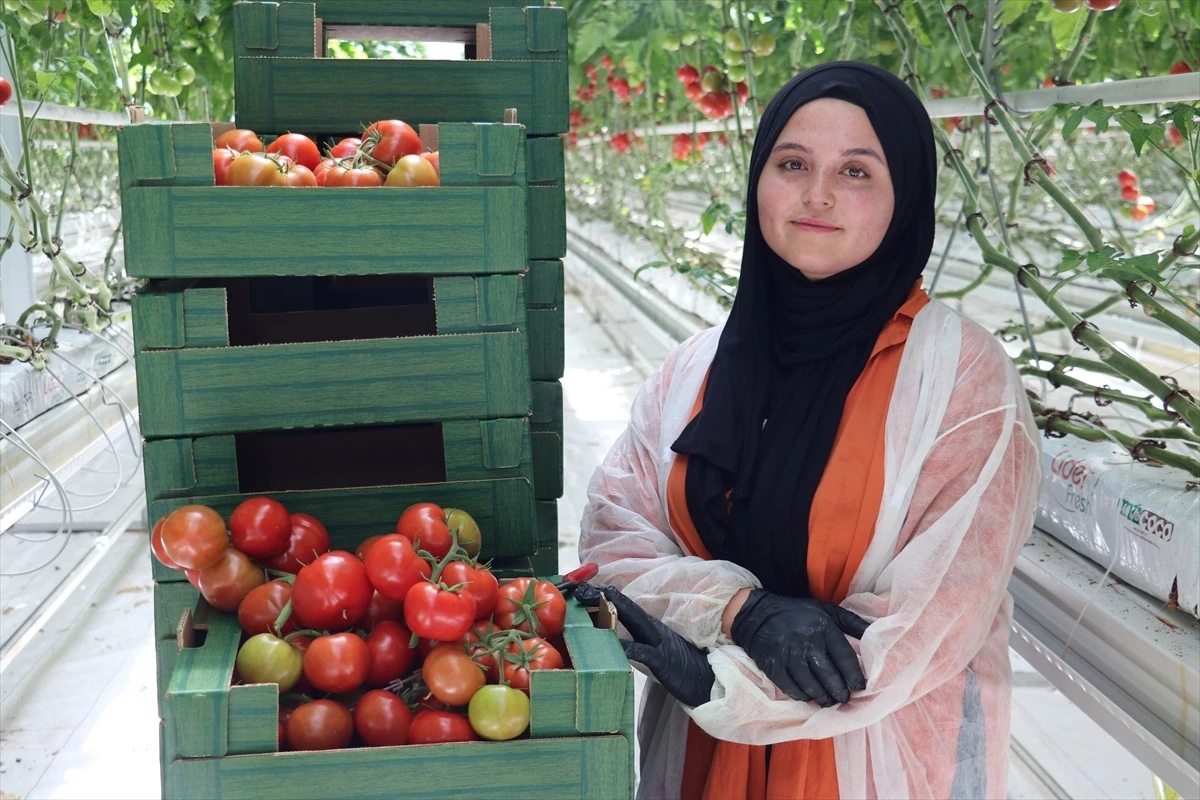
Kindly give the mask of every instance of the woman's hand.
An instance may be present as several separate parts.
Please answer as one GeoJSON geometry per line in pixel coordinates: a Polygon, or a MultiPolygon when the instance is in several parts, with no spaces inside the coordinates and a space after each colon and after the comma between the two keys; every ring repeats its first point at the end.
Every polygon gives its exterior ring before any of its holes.
{"type": "Polygon", "coordinates": [[[851,690],[862,691],[866,685],[857,655],[845,637],[861,638],[870,623],[853,613],[834,604],[812,599],[792,598],[757,589],[751,591],[732,622],[731,638],[748,653],[762,671],[786,694],[796,700],[816,702],[825,707],[849,701],[851,690]]]}
{"type": "Polygon", "coordinates": [[[620,621],[632,636],[633,640],[619,640],[628,658],[644,665],[667,691],[683,704],[693,708],[709,701],[715,677],[704,650],[699,649],[644,610],[613,586],[597,587],[585,582],[577,585],[573,593],[583,606],[596,607],[601,603],[601,594],[614,604],[620,621]]]}

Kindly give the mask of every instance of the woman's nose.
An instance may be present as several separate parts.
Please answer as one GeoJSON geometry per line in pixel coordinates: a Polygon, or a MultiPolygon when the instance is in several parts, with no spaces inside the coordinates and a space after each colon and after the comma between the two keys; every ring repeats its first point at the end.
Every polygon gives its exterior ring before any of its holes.
{"type": "Polygon", "coordinates": [[[817,172],[806,184],[806,190],[803,198],[805,205],[817,206],[827,208],[833,205],[834,201],[830,179],[817,172]]]}

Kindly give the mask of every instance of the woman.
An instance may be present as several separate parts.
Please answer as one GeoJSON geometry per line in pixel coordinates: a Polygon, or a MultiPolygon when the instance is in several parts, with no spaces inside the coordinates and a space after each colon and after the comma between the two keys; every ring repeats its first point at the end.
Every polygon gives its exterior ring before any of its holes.
{"type": "Polygon", "coordinates": [[[672,353],[635,399],[630,426],[593,477],[581,531],[580,559],[599,562],[604,584],[633,638],[626,652],[652,671],[639,722],[642,797],[772,798],[1005,797],[1011,679],[1007,654],[1011,607],[1006,585],[1033,520],[1040,482],[1040,443],[1019,377],[991,334],[926,296],[919,281],[933,244],[936,156],[929,119],[917,97],[895,76],[869,65],[843,62],[818,66],[796,77],[775,96],[762,117],[751,160],[745,243],[738,295],[725,326],[696,335],[672,353]]]}

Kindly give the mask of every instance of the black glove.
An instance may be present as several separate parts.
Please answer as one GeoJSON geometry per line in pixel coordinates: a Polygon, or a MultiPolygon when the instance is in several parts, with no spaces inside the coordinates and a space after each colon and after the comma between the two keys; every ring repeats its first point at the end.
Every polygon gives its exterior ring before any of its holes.
{"type": "Polygon", "coordinates": [[[621,639],[620,642],[628,658],[645,666],[670,694],[682,703],[691,707],[702,705],[710,700],[715,677],[704,650],[698,648],[651,615],[613,586],[597,587],[585,582],[575,586],[574,595],[586,607],[598,607],[601,601],[601,593],[615,606],[619,620],[633,637],[633,641],[621,639]]]}
{"type": "Polygon", "coordinates": [[[796,700],[816,702],[825,707],[849,701],[849,690],[861,691],[867,686],[857,656],[845,636],[860,638],[870,624],[859,616],[834,604],[813,599],[788,597],[774,594],[764,589],[756,589],[751,592],[731,625],[731,638],[748,653],[763,672],[786,694],[796,700]]]}

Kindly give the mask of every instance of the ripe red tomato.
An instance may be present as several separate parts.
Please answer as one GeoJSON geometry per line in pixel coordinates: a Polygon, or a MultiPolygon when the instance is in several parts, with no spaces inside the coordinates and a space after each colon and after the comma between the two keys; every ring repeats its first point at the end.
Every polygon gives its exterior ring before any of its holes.
{"type": "Polygon", "coordinates": [[[419,557],[408,539],[398,534],[389,534],[378,539],[365,554],[363,563],[367,577],[376,590],[390,600],[404,603],[411,589],[431,576],[433,571],[428,562],[419,557]]]}
{"type": "Polygon", "coordinates": [[[299,571],[294,582],[292,595],[293,611],[300,626],[322,630],[348,629],[361,619],[372,597],[373,589],[364,566],[353,554],[343,551],[332,551],[317,557],[313,562],[299,571]]]}
{"type": "Polygon", "coordinates": [[[1121,4],[1122,0],[1087,0],[1087,4],[1090,9],[1096,11],[1108,11],[1116,8],[1121,4]]]}
{"type": "Polygon", "coordinates": [[[360,628],[370,632],[383,621],[388,620],[403,622],[403,608],[402,603],[387,598],[376,590],[373,594],[367,609],[359,623],[360,628]]]}
{"type": "Polygon", "coordinates": [[[273,580],[256,587],[249,592],[239,605],[237,611],[239,623],[244,631],[252,636],[261,633],[270,633],[280,636],[285,636],[297,629],[294,619],[290,616],[281,630],[276,630],[275,623],[283,609],[291,598],[293,586],[283,581],[273,580]]]}
{"type": "Polygon", "coordinates": [[[357,556],[361,559],[365,559],[365,555],[372,545],[382,537],[382,535],[375,535],[369,537],[362,542],[355,551],[357,556]]]}
{"type": "Polygon", "coordinates": [[[5,78],[0,76],[0,106],[7,104],[11,98],[13,93],[12,84],[5,78]]]}
{"type": "Polygon", "coordinates": [[[519,578],[499,588],[499,598],[494,615],[495,624],[502,629],[516,629],[532,633],[543,638],[551,638],[563,632],[566,612],[566,603],[560,591],[551,582],[527,578],[519,578]]]}
{"type": "Polygon", "coordinates": [[[358,188],[366,188],[379,187],[383,185],[382,179],[377,171],[369,167],[357,167],[349,168],[335,164],[326,172],[325,181],[325,187],[358,188]]]}
{"type": "Polygon", "coordinates": [[[1147,213],[1153,212],[1155,210],[1156,206],[1154,199],[1148,196],[1140,196],[1136,202],[1137,207],[1146,209],[1147,213]]]}
{"type": "Polygon", "coordinates": [[[428,161],[434,168],[440,179],[440,162],[439,151],[432,151],[430,152],[424,152],[420,154],[422,158],[428,161]]]}
{"type": "Polygon", "coordinates": [[[692,149],[692,141],[690,135],[686,133],[678,133],[673,140],[673,159],[679,161],[683,161],[687,159],[691,153],[692,149]]]}
{"type": "Polygon", "coordinates": [[[367,128],[364,135],[362,149],[374,158],[390,168],[403,156],[419,153],[421,148],[419,135],[411,126],[399,120],[381,120],[374,123],[367,128]],[[376,136],[378,141],[371,142],[376,136]]]}
{"type": "Polygon", "coordinates": [[[456,641],[466,634],[475,619],[475,602],[473,597],[465,591],[453,592],[441,589],[437,584],[426,581],[412,587],[404,600],[405,621],[410,630],[422,637],[443,642],[456,641]]]}
{"type": "Polygon", "coordinates": [[[401,157],[388,174],[385,185],[391,187],[435,187],[439,185],[439,179],[438,172],[430,161],[417,154],[412,154],[401,157]]]}
{"type": "Polygon", "coordinates": [[[193,570],[189,569],[184,571],[188,581],[198,592],[200,588],[199,581],[199,570],[193,570]]]}
{"type": "Polygon", "coordinates": [[[259,153],[243,153],[235,157],[229,168],[227,175],[228,185],[239,186],[286,186],[286,178],[277,162],[259,153]]]}
{"type": "Polygon", "coordinates": [[[229,180],[228,176],[229,168],[237,154],[233,151],[227,148],[213,149],[214,178],[215,185],[222,186],[229,185],[229,180]]]}
{"type": "Polygon", "coordinates": [[[235,508],[229,519],[229,527],[232,545],[254,559],[267,559],[278,555],[287,550],[291,536],[291,517],[281,502],[265,497],[254,497],[244,501],[235,508]]]}
{"type": "Polygon", "coordinates": [[[443,571],[441,579],[447,586],[466,584],[466,590],[474,598],[476,606],[475,619],[487,619],[491,614],[497,602],[499,594],[499,584],[494,575],[487,569],[473,567],[465,562],[456,561],[447,564],[443,571]]]}
{"type": "Polygon", "coordinates": [[[235,129],[224,133],[217,137],[214,144],[214,148],[229,148],[239,153],[246,152],[263,152],[263,145],[261,141],[253,131],[245,129],[235,129]]]}
{"type": "Polygon", "coordinates": [[[485,671],[457,644],[442,644],[434,648],[424,662],[422,668],[422,678],[435,698],[451,707],[467,705],[476,691],[485,685],[485,671]]]}
{"type": "Polygon", "coordinates": [[[335,164],[334,160],[330,158],[326,158],[321,161],[317,168],[313,171],[314,177],[318,186],[326,186],[327,176],[329,171],[335,164]]]}
{"type": "Polygon", "coordinates": [[[503,663],[504,679],[509,685],[528,694],[530,686],[530,671],[560,669],[564,666],[562,657],[558,650],[541,638],[535,637],[530,639],[512,643],[506,649],[506,655],[503,663]]]}
{"type": "Polygon", "coordinates": [[[365,693],[359,700],[354,710],[355,728],[363,741],[368,747],[385,746],[401,746],[409,743],[409,732],[413,719],[413,715],[405,703],[398,697],[390,692],[379,689],[375,689],[365,693]]]}
{"type": "Polygon", "coordinates": [[[236,612],[243,599],[256,587],[265,582],[265,576],[262,569],[256,565],[242,552],[230,546],[215,563],[201,570],[198,577],[199,588],[202,595],[213,607],[226,612],[236,612]]]}
{"type": "Polygon", "coordinates": [[[1166,130],[1167,138],[1172,147],[1177,146],[1183,142],[1183,137],[1179,130],[1172,125],[1168,125],[1166,130]]]}
{"type": "Polygon", "coordinates": [[[163,544],[162,536],[162,532],[166,518],[165,514],[155,525],[152,531],[150,541],[152,552],[159,562],[170,569],[181,570],[182,568],[167,555],[163,544]]]}
{"type": "Polygon", "coordinates": [[[322,699],[300,705],[293,710],[287,721],[285,731],[288,745],[294,750],[326,750],[343,748],[349,745],[355,730],[354,720],[349,710],[342,704],[332,700],[322,699]]]}
{"type": "Polygon", "coordinates": [[[604,55],[601,59],[601,67],[607,70],[612,68],[613,64],[612,56],[608,55],[604,55]]]}
{"type": "Polygon", "coordinates": [[[443,508],[431,503],[420,503],[407,508],[397,522],[396,532],[411,541],[417,550],[423,549],[440,560],[451,550],[452,539],[443,508]]]}
{"type": "Polygon", "coordinates": [[[1150,212],[1150,210],[1144,206],[1138,205],[1131,209],[1130,214],[1131,218],[1136,221],[1141,221],[1147,218],[1150,212]]]}
{"type": "Polygon", "coordinates": [[[1172,65],[1169,70],[1169,74],[1174,75],[1185,74],[1194,71],[1190,64],[1185,61],[1179,61],[1172,65]]]}
{"type": "Polygon", "coordinates": [[[334,159],[348,158],[358,152],[362,144],[362,139],[351,137],[340,140],[330,151],[330,156],[334,159]]]}
{"type": "Polygon", "coordinates": [[[329,551],[330,537],[323,525],[312,516],[300,513],[290,514],[290,537],[287,547],[282,553],[261,562],[267,568],[296,575],[302,567],[313,562],[319,556],[329,551]]]}
{"type": "Polygon", "coordinates": [[[413,719],[409,729],[409,744],[427,744],[475,741],[479,740],[467,717],[453,712],[426,710],[418,713],[413,719]]]}
{"type": "Polygon", "coordinates": [[[354,633],[341,632],[315,638],[303,656],[303,671],[313,687],[321,691],[336,694],[350,692],[362,685],[368,675],[370,663],[370,651],[366,642],[354,633]]]}
{"type": "Polygon", "coordinates": [[[303,166],[310,170],[315,169],[321,159],[319,150],[315,142],[308,137],[301,134],[287,133],[275,139],[267,148],[267,153],[285,155],[295,163],[303,166]]]}
{"type": "Polygon", "coordinates": [[[677,78],[683,85],[689,85],[700,81],[700,73],[695,67],[689,64],[685,64],[677,69],[677,78]]]}
{"type": "Polygon", "coordinates": [[[1121,189],[1121,195],[1122,199],[1131,202],[1136,202],[1140,195],[1138,188],[1134,185],[1124,186],[1121,189]]]}
{"type": "Polygon", "coordinates": [[[416,655],[415,649],[409,647],[411,632],[400,623],[392,620],[384,620],[376,624],[366,640],[369,653],[369,670],[364,684],[369,687],[382,687],[404,675],[411,665],[416,655]]]}
{"type": "Polygon", "coordinates": [[[306,188],[305,187],[318,187],[315,174],[308,168],[300,164],[296,164],[289,168],[285,174],[287,186],[306,188]]]}
{"type": "Polygon", "coordinates": [[[1122,169],[1117,175],[1118,184],[1122,187],[1135,187],[1138,183],[1138,178],[1136,174],[1128,170],[1122,169]]]}
{"type": "Polygon", "coordinates": [[[167,556],[181,568],[200,570],[217,562],[229,545],[224,521],[218,513],[209,507],[200,505],[186,505],[177,509],[166,518],[162,531],[163,548],[167,556]]]}

